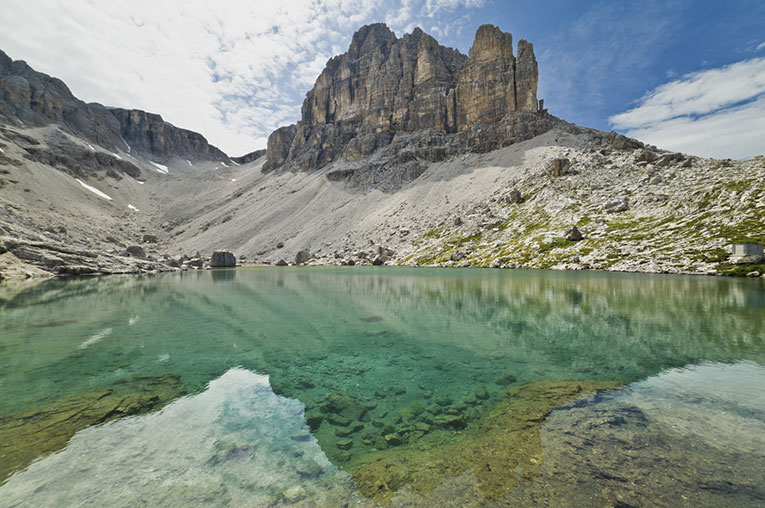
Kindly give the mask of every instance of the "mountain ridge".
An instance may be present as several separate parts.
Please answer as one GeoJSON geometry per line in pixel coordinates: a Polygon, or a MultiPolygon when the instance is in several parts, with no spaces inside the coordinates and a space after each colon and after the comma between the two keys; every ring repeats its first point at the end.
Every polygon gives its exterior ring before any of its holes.
{"type": "Polygon", "coordinates": [[[139,110],[104,106],[98,103],[87,103],[75,97],[64,82],[59,79],[34,70],[22,60],[13,60],[0,49],[0,115],[10,124],[38,127],[54,123],[62,125],[69,132],[109,149],[123,149],[131,153],[134,147],[140,154],[165,160],[174,157],[216,160],[229,158],[223,151],[209,144],[202,134],[177,127],[163,120],[160,115],[139,110]]]}

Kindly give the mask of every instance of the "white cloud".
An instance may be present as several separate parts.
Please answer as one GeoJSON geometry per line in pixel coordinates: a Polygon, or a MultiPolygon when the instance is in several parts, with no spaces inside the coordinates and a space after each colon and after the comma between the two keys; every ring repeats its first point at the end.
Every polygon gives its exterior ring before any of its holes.
{"type": "Polygon", "coordinates": [[[765,152],[765,58],[757,58],[739,62],[719,68],[689,74],[677,80],[662,85],[644,96],[637,107],[609,118],[613,127],[620,130],[626,130],[626,134],[665,148],[712,157],[748,158],[765,152]]]}
{"type": "Polygon", "coordinates": [[[765,41],[763,41],[763,42],[756,46],[755,51],[759,51],[760,50],[765,49],[765,41]]]}
{"type": "Polygon", "coordinates": [[[747,159],[760,154],[765,155],[765,96],[741,106],[726,109],[700,118],[682,117],[667,120],[645,127],[632,129],[626,132],[628,136],[637,138],[645,142],[664,148],[707,157],[722,158],[747,159]]]}
{"type": "Polygon", "coordinates": [[[368,0],[281,0],[277,2],[232,1],[215,3],[203,1],[131,1],[81,0],[68,2],[5,0],[0,13],[0,47],[13,59],[23,59],[39,71],[61,78],[79,98],[112,106],[142,109],[157,113],[175,125],[203,133],[209,141],[234,156],[265,146],[267,135],[279,126],[298,121],[302,100],[328,59],[348,47],[352,33],[363,24],[386,21],[399,36],[416,26],[440,28],[440,38],[454,31],[455,9],[479,6],[483,0],[400,0],[382,4],[368,0]]]}

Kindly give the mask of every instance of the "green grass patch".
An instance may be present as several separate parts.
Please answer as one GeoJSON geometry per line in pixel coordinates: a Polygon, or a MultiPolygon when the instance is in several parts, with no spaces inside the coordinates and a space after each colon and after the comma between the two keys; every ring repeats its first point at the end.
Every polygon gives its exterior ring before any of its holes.
{"type": "Polygon", "coordinates": [[[439,237],[442,233],[444,228],[442,227],[436,227],[426,232],[423,236],[426,238],[430,239],[439,237]]]}
{"type": "Polygon", "coordinates": [[[745,277],[749,273],[755,271],[759,272],[761,274],[765,273],[765,264],[740,264],[722,263],[717,266],[718,271],[721,275],[735,277],[745,277]]]}

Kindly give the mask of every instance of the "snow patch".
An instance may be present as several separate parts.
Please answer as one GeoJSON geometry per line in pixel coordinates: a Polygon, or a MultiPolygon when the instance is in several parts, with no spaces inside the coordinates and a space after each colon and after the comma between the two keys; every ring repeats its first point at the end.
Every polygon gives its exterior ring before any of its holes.
{"type": "Polygon", "coordinates": [[[140,320],[140,316],[138,315],[135,316],[130,318],[129,317],[128,324],[129,326],[133,326],[135,324],[140,320]]]}
{"type": "Polygon", "coordinates": [[[128,204],[128,208],[132,210],[137,212],[138,210],[139,212],[139,209],[133,205],[132,204],[128,204]]]}
{"type": "Polygon", "coordinates": [[[168,167],[164,165],[156,163],[152,161],[148,161],[157,169],[157,171],[163,174],[168,174],[169,172],[168,167]]]}
{"type": "Polygon", "coordinates": [[[112,333],[112,328],[107,328],[93,335],[79,346],[79,349],[84,349],[98,342],[112,333]]]}
{"type": "Polygon", "coordinates": [[[85,183],[79,179],[76,179],[77,182],[85,188],[90,191],[103,198],[108,200],[112,200],[112,198],[106,194],[99,190],[85,183]]]}
{"type": "Polygon", "coordinates": [[[241,165],[235,161],[231,160],[233,161],[231,161],[234,165],[239,166],[241,165]]]}
{"type": "Polygon", "coordinates": [[[190,160],[186,160],[186,161],[188,164],[188,165],[193,167],[193,165],[190,160]]]}
{"type": "Polygon", "coordinates": [[[115,153],[111,153],[112,156],[120,160],[123,160],[121,156],[115,153]]]}
{"type": "Polygon", "coordinates": [[[128,153],[130,153],[132,149],[130,145],[127,143],[125,139],[121,137],[121,139],[125,144],[127,148],[128,153]]]}
{"type": "Polygon", "coordinates": [[[223,166],[228,168],[229,167],[225,162],[221,162],[221,163],[223,166]]]}
{"type": "Polygon", "coordinates": [[[0,153],[5,153],[3,149],[1,147],[0,149],[0,153]]]}
{"type": "Polygon", "coordinates": [[[231,180],[232,182],[236,182],[236,179],[232,178],[231,180]]]}
{"type": "Polygon", "coordinates": [[[88,144],[89,149],[94,152],[96,151],[94,147],[90,144],[88,144]]]}

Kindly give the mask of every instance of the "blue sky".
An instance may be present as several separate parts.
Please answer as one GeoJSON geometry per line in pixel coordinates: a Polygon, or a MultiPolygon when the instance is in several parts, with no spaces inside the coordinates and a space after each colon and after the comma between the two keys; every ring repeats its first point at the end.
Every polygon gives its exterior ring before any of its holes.
{"type": "Polygon", "coordinates": [[[79,98],[114,106],[133,107],[155,112],[176,125],[198,131],[229,154],[238,155],[264,146],[268,134],[278,126],[298,121],[301,102],[329,57],[345,51],[355,30],[363,24],[384,21],[400,36],[419,25],[443,44],[468,52],[477,27],[488,22],[534,44],[540,68],[540,94],[551,113],[577,124],[625,133],[665,148],[707,156],[745,158],[765,153],[765,3],[761,0],[735,0],[724,2],[682,0],[594,1],[398,0],[378,3],[367,0],[283,0],[279,2],[133,1],[100,0],[41,1],[4,0],[0,15],[0,49],[42,71],[62,78],[79,98]]]}

